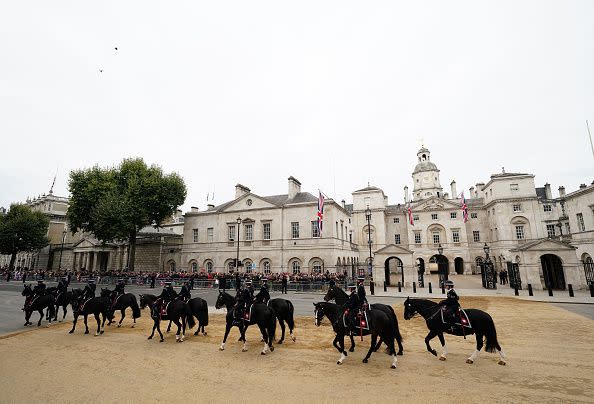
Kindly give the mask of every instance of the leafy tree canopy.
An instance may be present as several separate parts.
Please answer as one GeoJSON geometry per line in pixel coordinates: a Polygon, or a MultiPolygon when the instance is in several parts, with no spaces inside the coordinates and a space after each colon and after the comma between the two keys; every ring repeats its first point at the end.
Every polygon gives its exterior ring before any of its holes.
{"type": "Polygon", "coordinates": [[[22,204],[12,204],[6,215],[0,216],[0,253],[13,255],[10,266],[13,267],[15,254],[22,251],[33,251],[44,247],[50,242],[47,237],[47,233],[49,226],[49,218],[39,211],[33,211],[29,206],[22,204]]]}

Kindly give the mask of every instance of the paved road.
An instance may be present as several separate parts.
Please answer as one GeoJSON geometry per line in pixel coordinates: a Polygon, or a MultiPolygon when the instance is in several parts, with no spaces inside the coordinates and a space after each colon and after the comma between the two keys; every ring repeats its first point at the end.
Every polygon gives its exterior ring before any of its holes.
{"type": "MultiPolygon", "coordinates": [[[[25,298],[21,296],[22,284],[17,282],[12,282],[8,284],[4,283],[0,283],[0,334],[17,331],[24,328],[24,313],[20,310],[25,298]]],[[[298,293],[290,292],[286,295],[282,295],[277,292],[271,293],[271,298],[282,297],[289,299],[293,304],[295,308],[295,314],[301,316],[313,315],[313,302],[323,301],[323,295],[314,293],[298,293]]],[[[207,301],[209,305],[214,307],[218,294],[218,290],[208,289],[196,289],[192,291],[192,297],[201,297],[207,301]]],[[[132,286],[128,286],[125,291],[134,293],[137,295],[142,293],[159,294],[161,289],[154,289],[132,286]]],[[[395,304],[402,301],[405,298],[389,297],[373,297],[369,296],[370,303],[381,302],[387,304],[395,304]]],[[[39,319],[39,315],[35,311],[30,320],[35,323],[39,319]]],[[[69,306],[66,320],[72,321],[71,310],[69,306]]],[[[72,283],[70,287],[84,287],[84,285],[72,283]]],[[[51,282],[47,286],[54,286],[51,282]]],[[[97,291],[102,287],[99,284],[97,291]]],[[[116,318],[120,317],[116,312],[116,318]]],[[[41,326],[45,325],[44,321],[41,326]]]]}

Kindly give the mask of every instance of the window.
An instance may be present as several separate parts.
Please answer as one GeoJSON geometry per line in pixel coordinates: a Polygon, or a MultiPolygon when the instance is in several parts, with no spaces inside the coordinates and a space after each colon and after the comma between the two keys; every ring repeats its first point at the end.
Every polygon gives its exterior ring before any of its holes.
{"type": "Polygon", "coordinates": [[[460,241],[460,239],[459,230],[452,230],[452,241],[455,243],[459,243],[460,241]]]}
{"type": "Polygon", "coordinates": [[[292,273],[295,274],[299,274],[300,272],[300,265],[299,261],[293,261],[292,264],[292,273]]]}
{"type": "Polygon", "coordinates": [[[234,270],[235,268],[235,263],[233,259],[232,261],[228,262],[228,271],[230,272],[234,270]]]}
{"type": "Polygon", "coordinates": [[[297,239],[295,238],[299,238],[299,222],[292,222],[291,225],[292,238],[297,239]]]}
{"type": "Polygon", "coordinates": [[[393,218],[393,223],[397,224],[398,222],[399,224],[399,218],[393,218]]]}
{"type": "Polygon", "coordinates": [[[547,236],[550,238],[554,238],[555,236],[555,225],[553,224],[547,224],[546,227],[547,232],[547,236]]]}
{"type": "Polygon", "coordinates": [[[198,267],[196,262],[192,262],[191,266],[191,270],[193,274],[194,273],[197,272],[198,267]]]}
{"type": "Polygon", "coordinates": [[[212,228],[207,228],[207,241],[209,242],[213,242],[213,235],[214,229],[212,228]]]}
{"type": "Polygon", "coordinates": [[[521,205],[519,204],[514,204],[513,207],[513,212],[520,212],[521,210],[521,205]]]}
{"type": "Polygon", "coordinates": [[[318,225],[318,222],[316,221],[311,221],[311,233],[313,238],[317,238],[320,237],[318,225]]]}
{"type": "Polygon", "coordinates": [[[421,244],[421,236],[420,232],[415,232],[414,235],[415,240],[415,244],[421,244]]]}
{"type": "Polygon", "coordinates": [[[436,213],[432,213],[431,216],[432,220],[437,220],[438,218],[438,214],[436,213]]]}
{"type": "Polygon", "coordinates": [[[478,213],[471,213],[470,216],[472,219],[477,219],[478,217],[478,213]]]}
{"type": "Polygon", "coordinates": [[[264,261],[263,266],[263,270],[265,274],[270,274],[271,272],[271,266],[270,261],[264,261]]]}
{"type": "Polygon", "coordinates": [[[263,239],[266,240],[270,240],[271,238],[271,224],[269,223],[263,223],[263,239]]]}
{"type": "Polygon", "coordinates": [[[401,238],[400,234],[395,234],[395,244],[401,244],[401,238]]]}
{"type": "Polygon", "coordinates": [[[253,224],[245,224],[244,229],[245,227],[245,240],[248,241],[252,241],[253,239],[253,224]]]}
{"type": "Polygon", "coordinates": [[[253,268],[253,265],[251,261],[247,260],[245,261],[244,262],[245,272],[247,273],[251,273],[253,268]]]}
{"type": "Polygon", "coordinates": [[[209,260],[206,264],[206,269],[208,273],[212,272],[213,268],[213,263],[210,261],[209,260]]]}
{"type": "Polygon", "coordinates": [[[510,184],[510,190],[513,191],[518,191],[519,189],[519,184],[510,184]]]}
{"type": "Polygon", "coordinates": [[[585,230],[585,226],[584,222],[583,215],[582,213],[577,213],[576,218],[577,216],[578,230],[584,232],[585,230]]]}
{"type": "Polygon", "coordinates": [[[450,214],[450,218],[452,219],[456,219],[457,217],[457,212],[451,212],[450,214]]]}
{"type": "Polygon", "coordinates": [[[197,243],[199,239],[198,240],[199,234],[198,229],[193,229],[193,242],[196,243],[197,243]]]}
{"type": "Polygon", "coordinates": [[[571,230],[569,222],[567,222],[566,224],[565,222],[566,234],[570,235],[568,234],[571,234],[571,230]]]}
{"type": "Polygon", "coordinates": [[[234,241],[235,239],[235,225],[229,225],[228,228],[228,240],[230,241],[234,241]]]}
{"type": "Polygon", "coordinates": [[[432,233],[433,243],[435,244],[439,244],[440,242],[440,233],[438,232],[434,232],[432,233]]]}
{"type": "Polygon", "coordinates": [[[552,206],[547,204],[542,206],[544,207],[543,208],[544,212],[551,212],[552,210],[552,206]]]}
{"type": "Polygon", "coordinates": [[[413,220],[415,221],[419,221],[419,215],[413,215],[413,220]]]}
{"type": "Polygon", "coordinates": [[[475,230],[474,232],[473,230],[473,241],[476,242],[480,242],[480,231],[475,230]]]}
{"type": "Polygon", "coordinates": [[[313,262],[312,267],[313,273],[318,273],[318,274],[322,272],[322,263],[319,261],[317,260],[313,262]]]}
{"type": "Polygon", "coordinates": [[[518,225],[516,226],[515,227],[516,235],[516,239],[518,240],[522,240],[525,238],[524,227],[523,225],[518,225]]]}

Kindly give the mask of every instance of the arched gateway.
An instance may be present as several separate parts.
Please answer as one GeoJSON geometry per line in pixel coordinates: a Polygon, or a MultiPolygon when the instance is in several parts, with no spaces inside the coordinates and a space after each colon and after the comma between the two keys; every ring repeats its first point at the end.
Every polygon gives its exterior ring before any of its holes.
{"type": "Polygon", "coordinates": [[[557,255],[551,254],[545,254],[540,257],[541,263],[542,275],[544,283],[544,288],[552,287],[550,289],[555,289],[564,290],[566,286],[565,276],[561,259],[557,255]]]}
{"type": "Polygon", "coordinates": [[[404,276],[403,263],[401,259],[395,256],[391,256],[385,260],[384,267],[384,272],[386,285],[390,286],[398,283],[399,282],[404,286],[404,276]]]}

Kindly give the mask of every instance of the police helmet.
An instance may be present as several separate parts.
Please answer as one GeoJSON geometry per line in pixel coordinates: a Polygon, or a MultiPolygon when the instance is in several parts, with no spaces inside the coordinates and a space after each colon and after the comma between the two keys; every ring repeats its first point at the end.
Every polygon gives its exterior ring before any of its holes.
{"type": "Polygon", "coordinates": [[[44,280],[40,278],[38,279],[37,280],[38,284],[40,284],[44,282],[44,280]]]}
{"type": "Polygon", "coordinates": [[[444,286],[449,287],[454,287],[454,282],[451,280],[447,280],[444,282],[444,286]]]}
{"type": "Polygon", "coordinates": [[[89,278],[88,280],[88,284],[95,284],[95,282],[96,282],[94,278],[89,278]]]}
{"type": "Polygon", "coordinates": [[[357,279],[357,281],[361,282],[365,280],[365,277],[363,276],[358,276],[357,279]]]}
{"type": "Polygon", "coordinates": [[[164,281],[164,285],[167,286],[171,286],[172,284],[172,282],[170,281],[164,281]]]}
{"type": "Polygon", "coordinates": [[[246,285],[252,285],[252,283],[251,279],[246,279],[245,282],[246,285]]]}
{"type": "Polygon", "coordinates": [[[117,283],[123,283],[124,281],[124,279],[123,278],[119,278],[117,281],[119,282],[117,283]]]}
{"type": "Polygon", "coordinates": [[[355,289],[356,287],[357,286],[353,283],[352,283],[348,285],[348,288],[351,289],[355,289]]]}

